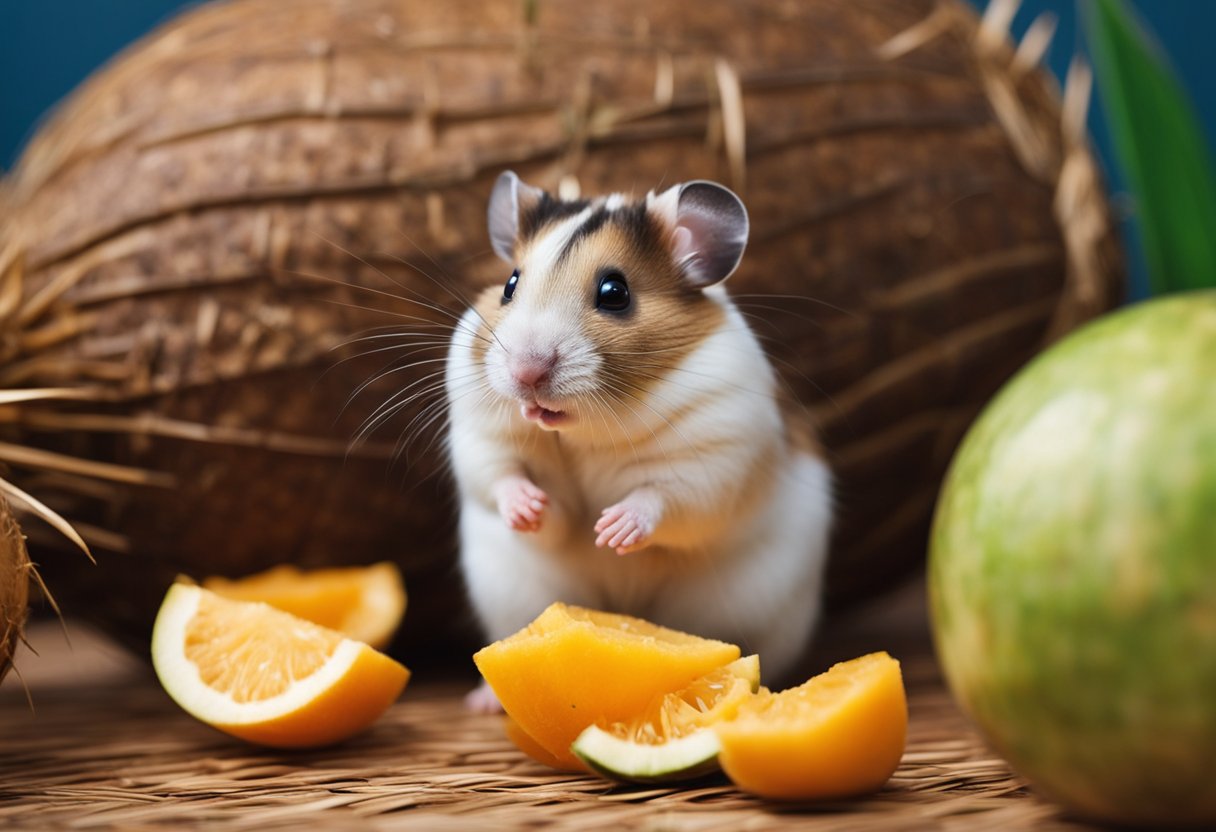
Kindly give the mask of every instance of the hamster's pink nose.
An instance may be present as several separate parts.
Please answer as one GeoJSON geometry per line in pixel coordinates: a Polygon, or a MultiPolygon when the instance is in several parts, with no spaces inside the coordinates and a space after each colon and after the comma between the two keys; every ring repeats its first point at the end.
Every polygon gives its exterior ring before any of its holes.
{"type": "Polygon", "coordinates": [[[511,375],[516,382],[526,388],[535,389],[548,381],[558,361],[558,356],[556,352],[552,352],[546,355],[539,355],[532,353],[526,354],[512,360],[510,366],[511,375]]]}

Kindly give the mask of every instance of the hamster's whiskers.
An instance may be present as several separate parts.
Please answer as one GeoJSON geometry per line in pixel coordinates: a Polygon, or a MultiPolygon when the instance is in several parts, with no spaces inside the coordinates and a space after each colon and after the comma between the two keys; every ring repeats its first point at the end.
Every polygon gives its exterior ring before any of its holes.
{"type": "Polygon", "coordinates": [[[713,380],[731,389],[751,395],[766,397],[770,395],[768,391],[760,390],[732,382],[724,383],[718,376],[705,372],[700,372],[680,367],[670,368],[660,364],[652,364],[643,363],[634,365],[630,368],[638,371],[634,374],[645,380],[657,382],[666,382],[678,387],[694,392],[699,392],[704,386],[695,382],[686,383],[669,377],[677,372],[700,379],[713,380]],[[658,373],[647,372],[647,368],[657,370],[658,373]]]}
{"type": "MultiPolygon", "coordinates": [[[[643,399],[628,389],[622,384],[614,384],[615,380],[607,376],[604,380],[604,386],[616,393],[626,396],[642,405],[653,414],[683,442],[687,450],[692,454],[707,473],[711,470],[701,455],[699,450],[668,417],[656,410],[643,399]]],[[[639,418],[640,423],[644,424],[658,447],[662,450],[664,458],[672,472],[678,476],[675,465],[667,448],[654,430],[645,420],[639,418]]],[[[627,402],[622,399],[617,400],[630,411],[633,416],[639,416],[638,411],[627,402]]]]}
{"type": "Polygon", "coordinates": [[[335,363],[336,366],[356,358],[389,350],[394,348],[398,349],[411,346],[426,348],[441,347],[450,342],[447,337],[426,332],[406,330],[399,330],[394,332],[352,339],[330,350],[358,344],[391,340],[398,341],[395,346],[357,351],[335,363]]]}
{"type": "MultiPolygon", "coordinates": [[[[425,317],[387,310],[386,309],[330,299],[325,299],[326,304],[384,315],[388,317],[420,322],[440,333],[451,333],[453,328],[425,317]]],[[[458,325],[461,319],[441,307],[426,304],[388,292],[326,278],[318,277],[317,279],[329,280],[343,286],[369,292],[411,304],[424,306],[455,320],[458,325]]],[[[490,344],[490,338],[473,331],[472,335],[490,344]]],[[[335,345],[331,350],[340,348],[350,341],[335,345]]],[[[295,274],[305,274],[300,271],[295,274]]]]}
{"type": "Polygon", "coordinates": [[[763,306],[753,303],[739,304],[738,300],[746,298],[773,300],[788,300],[801,301],[821,306],[852,318],[860,318],[859,313],[848,310],[813,296],[775,293],[740,293],[730,292],[730,296],[737,306],[743,305],[755,308],[763,308],[800,317],[809,322],[813,322],[813,319],[807,318],[793,312],[786,307],[763,306]]]}
{"type": "Polygon", "coordinates": [[[644,350],[637,350],[633,351],[627,350],[621,350],[614,347],[607,352],[612,356],[624,356],[661,355],[671,353],[679,353],[683,352],[683,348],[679,347],[669,347],[644,350]]]}
{"type": "Polygon", "coordinates": [[[467,309],[473,307],[473,299],[462,291],[455,288],[458,284],[444,268],[430,253],[425,247],[419,246],[413,238],[403,228],[397,227],[397,233],[434,266],[447,280],[442,281],[416,265],[390,253],[386,256],[401,263],[427,278],[457,301],[462,309],[467,309]]]}
{"type": "MultiPolygon", "coordinates": [[[[371,269],[391,284],[406,292],[408,296],[326,276],[288,270],[289,273],[325,281],[417,305],[440,314],[458,323],[462,315],[430,301],[425,295],[396,279],[364,257],[321,235],[315,235],[325,243],[371,269]]],[[[391,254],[384,254],[383,256],[396,261],[426,278],[447,292],[460,304],[467,304],[467,299],[416,265],[391,254]]],[[[391,314],[382,310],[374,310],[391,314]]]]}
{"type": "Polygon", "coordinates": [[[423,397],[440,393],[444,389],[443,369],[425,375],[395,393],[382,403],[359,426],[352,441],[352,446],[356,447],[366,441],[370,434],[382,426],[395,415],[423,397]]]}
{"type": "MultiPolygon", "coordinates": [[[[416,360],[430,349],[445,349],[450,343],[450,331],[463,322],[463,315],[432,301],[424,294],[397,279],[365,257],[320,234],[315,234],[323,242],[370,269],[400,291],[389,291],[323,275],[287,270],[291,274],[339,285],[378,297],[389,298],[417,307],[454,324],[449,326],[420,314],[411,314],[331,299],[326,300],[331,304],[382,314],[410,325],[405,327],[385,327],[383,332],[367,331],[332,348],[339,349],[359,344],[389,344],[352,352],[323,371],[322,375],[348,361],[382,353],[395,354],[390,362],[376,371],[353,391],[340,410],[339,417],[372,385],[396,373],[445,362],[444,358],[416,360]]],[[[359,425],[347,446],[352,449],[366,442],[371,434],[382,427],[397,414],[430,396],[435,398],[422,407],[401,432],[394,451],[394,460],[401,457],[447,413],[450,403],[443,394],[445,372],[441,369],[418,378],[383,401],[359,425]]],[[[465,309],[473,307],[468,296],[454,287],[454,281],[430,254],[399,228],[399,233],[447,279],[442,280],[418,264],[391,253],[380,255],[400,264],[434,284],[465,309]]],[[[489,322],[474,310],[485,327],[485,334],[478,327],[468,333],[472,338],[488,344],[497,342],[505,349],[489,322]]],[[[428,443],[428,449],[438,438],[437,432],[428,443]]]]}
{"type": "MultiPolygon", "coordinates": [[[[472,393],[480,391],[481,395],[474,406],[480,407],[485,405],[492,392],[484,385],[473,384],[449,401],[446,397],[431,402],[403,430],[395,450],[394,462],[403,455],[408,457],[410,447],[417,438],[426,434],[434,422],[448,414],[452,401],[457,401],[472,393]]],[[[443,465],[433,470],[425,477],[415,483],[413,487],[419,487],[427,482],[442,470],[452,471],[450,458],[445,458],[443,465]]],[[[420,455],[425,457],[435,443],[443,438],[443,433],[439,431],[431,431],[429,440],[420,455]]]]}
{"type": "MultiPolygon", "coordinates": [[[[441,364],[445,363],[444,359],[438,358],[421,361],[412,361],[402,364],[391,363],[361,384],[351,396],[347,403],[372,384],[395,373],[424,366],[430,364],[441,364]]],[[[393,403],[395,399],[412,388],[442,375],[442,370],[428,373],[393,393],[377,410],[393,403]]],[[[374,412],[370,418],[374,418],[376,414],[374,412]]]]}
{"type": "MultiPolygon", "coordinates": [[[[411,296],[395,295],[397,299],[418,304],[424,307],[441,313],[458,322],[463,313],[457,313],[431,302],[419,291],[397,280],[364,257],[319,234],[319,238],[376,272],[383,278],[411,296]]],[[[422,276],[444,291],[457,302],[461,309],[469,307],[469,298],[453,289],[450,282],[441,281],[420,266],[392,253],[381,252],[379,256],[392,260],[422,276]]],[[[399,233],[434,266],[442,272],[443,269],[426,250],[419,246],[402,230],[398,229],[399,233]]]]}
{"type": "Polygon", "coordinates": [[[619,428],[619,435],[624,437],[628,442],[636,461],[640,464],[641,458],[637,446],[632,437],[628,435],[624,423],[604,395],[597,391],[593,391],[589,394],[595,406],[592,410],[597,411],[604,426],[605,432],[612,440],[612,447],[614,451],[618,449],[617,434],[610,427],[605,414],[611,415],[616,421],[619,428]]]}
{"type": "MultiPolygon", "coordinates": [[[[321,373],[319,379],[334,369],[352,360],[382,353],[409,350],[395,360],[403,360],[419,354],[443,348],[448,341],[433,336],[429,333],[424,334],[433,340],[422,340],[417,333],[406,330],[397,330],[393,332],[353,339],[339,346],[348,346],[358,343],[390,339],[402,342],[383,347],[353,351],[352,354],[334,362],[321,373]]],[[[371,383],[381,377],[377,375],[358,386],[341,408],[340,413],[344,412],[358,395],[371,383]]],[[[379,373],[391,366],[393,361],[376,371],[379,373]]]]}

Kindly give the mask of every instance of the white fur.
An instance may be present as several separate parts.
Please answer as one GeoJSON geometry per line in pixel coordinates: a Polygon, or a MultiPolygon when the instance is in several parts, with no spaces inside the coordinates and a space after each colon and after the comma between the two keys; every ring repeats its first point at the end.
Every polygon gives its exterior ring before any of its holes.
{"type": "Polygon", "coordinates": [[[592,214],[594,209],[589,206],[581,212],[565,219],[548,229],[536,242],[529,254],[529,279],[551,275],[557,260],[571,238],[592,214]]]}
{"type": "MultiPolygon", "coordinates": [[[[478,321],[470,309],[454,334],[447,365],[450,423],[449,448],[460,495],[461,564],[474,607],[490,639],[499,639],[521,628],[554,600],[631,613],[690,632],[737,642],[747,652],[759,652],[768,677],[785,673],[804,651],[817,616],[830,522],[830,476],[822,460],[788,447],[775,394],[776,378],[758,342],[724,291],[705,290],[724,310],[723,323],[649,393],[645,405],[622,409],[605,419],[580,421],[567,430],[546,432],[527,420],[491,379],[499,370],[478,364],[472,352],[478,321]],[[626,555],[595,546],[594,526],[602,511],[641,487],[660,492],[668,509],[648,548],[626,555]],[[497,511],[492,489],[503,477],[526,475],[550,495],[539,532],[511,530],[497,511]],[[757,475],[757,460],[767,460],[757,475]]],[[[531,320],[514,314],[537,332],[552,328],[568,340],[580,337],[567,322],[531,320]]]]}

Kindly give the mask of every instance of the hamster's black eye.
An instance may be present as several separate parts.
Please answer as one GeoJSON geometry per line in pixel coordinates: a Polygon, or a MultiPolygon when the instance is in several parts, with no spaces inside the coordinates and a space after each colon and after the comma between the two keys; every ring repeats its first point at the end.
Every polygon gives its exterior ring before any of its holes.
{"type": "Polygon", "coordinates": [[[602,310],[610,312],[624,312],[630,307],[631,299],[628,285],[624,277],[620,273],[612,272],[601,277],[598,287],[596,298],[596,308],[602,310]]]}
{"type": "Polygon", "coordinates": [[[520,275],[518,268],[513,271],[505,285],[502,298],[502,303],[504,304],[510,301],[515,291],[520,275]]]}

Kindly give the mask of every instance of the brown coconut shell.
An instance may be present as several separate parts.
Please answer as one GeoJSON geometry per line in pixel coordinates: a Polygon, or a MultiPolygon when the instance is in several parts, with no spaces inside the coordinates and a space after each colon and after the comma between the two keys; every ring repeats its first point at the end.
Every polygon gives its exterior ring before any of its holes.
{"type": "Polygon", "coordinates": [[[30,576],[32,569],[21,530],[9,507],[7,500],[0,496],[0,682],[4,679],[10,669],[13,657],[23,638],[28,609],[30,576]]]}
{"type": "MultiPolygon", "coordinates": [[[[838,515],[827,595],[834,607],[875,593],[920,563],[938,484],[956,443],[980,407],[1015,369],[1062,332],[1116,303],[1122,283],[1102,192],[1083,135],[1084,96],[1063,105],[1030,44],[1015,52],[995,16],[983,24],[962,0],[612,2],[319,0],[206,4],[167,25],[93,76],[35,137],[8,184],[9,219],[0,224],[0,386],[29,396],[0,406],[0,457],[14,467],[13,480],[73,522],[98,554],[99,570],[47,554],[47,576],[65,608],[142,638],[173,575],[243,574],[286,560],[305,566],[397,558],[412,590],[406,639],[444,645],[469,624],[454,563],[453,502],[442,454],[442,415],[434,382],[451,316],[477,288],[505,278],[488,242],[483,212],[492,182],[505,167],[549,189],[635,192],[691,178],[717,178],[741,192],[752,218],[752,244],[730,285],[822,439],[836,476],[838,515]],[[400,326],[425,334],[412,345],[353,338],[387,333],[400,326]],[[424,393],[384,419],[377,406],[404,390],[424,393]],[[369,418],[378,429],[349,447],[369,418]]],[[[40,546],[67,548],[48,528],[29,525],[40,546]]]]}

